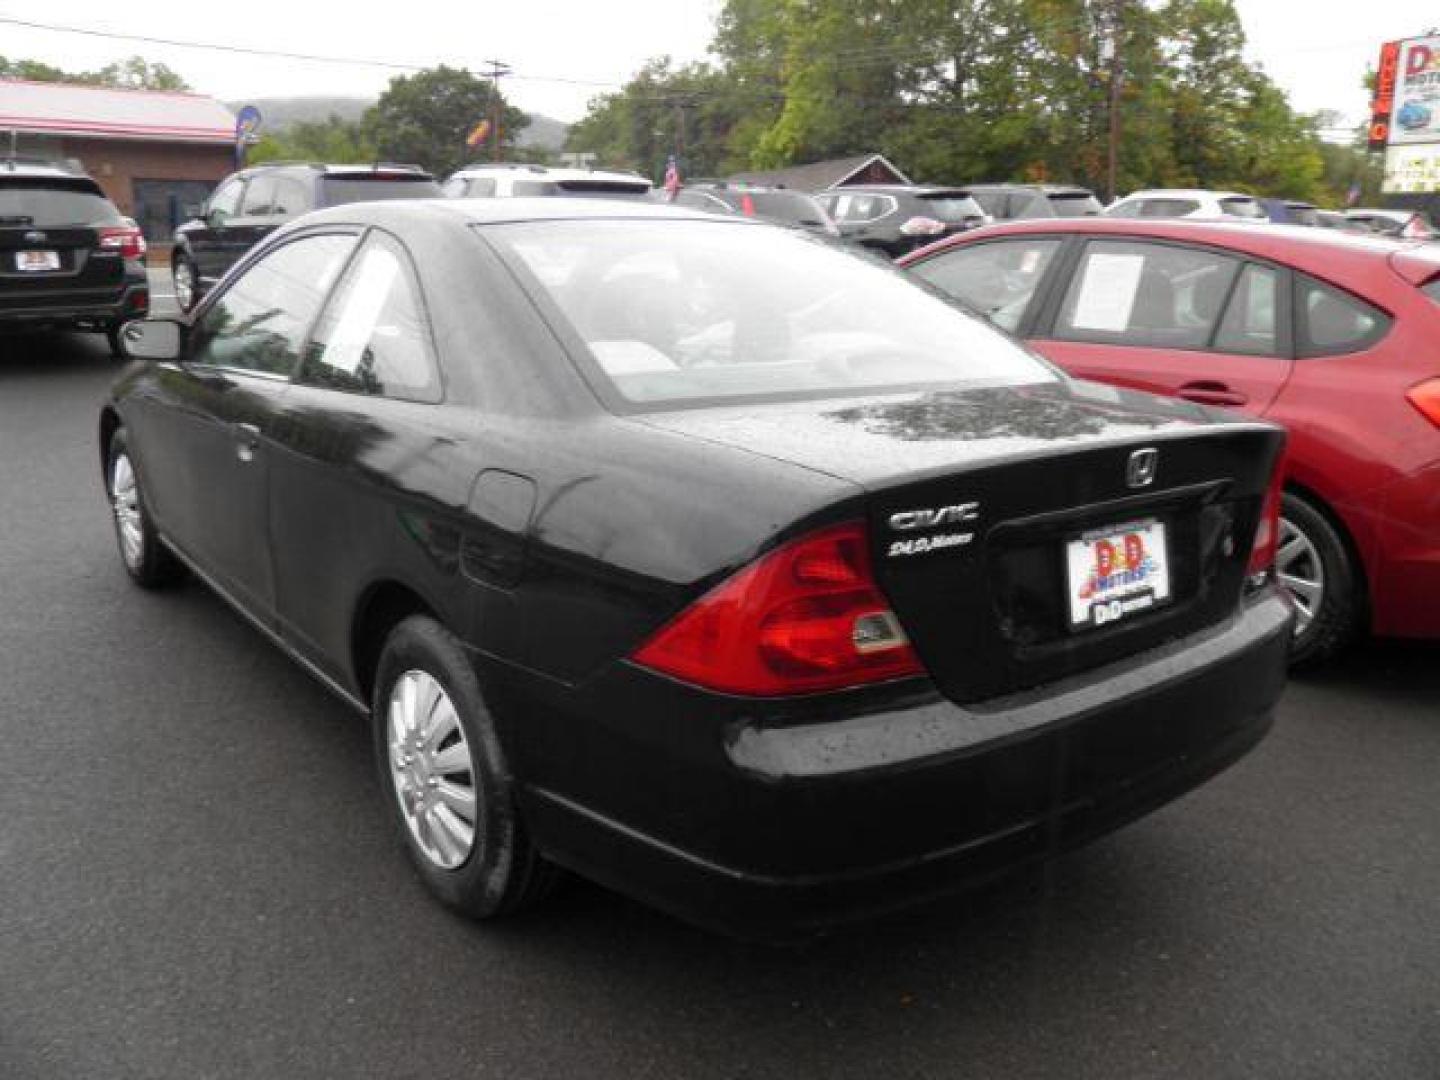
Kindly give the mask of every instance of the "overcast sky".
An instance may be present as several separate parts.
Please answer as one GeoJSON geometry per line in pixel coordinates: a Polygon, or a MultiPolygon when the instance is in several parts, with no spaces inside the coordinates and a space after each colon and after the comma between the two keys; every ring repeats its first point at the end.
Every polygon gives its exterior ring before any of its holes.
{"type": "MultiPolygon", "coordinates": [[[[515,0],[441,4],[427,0],[348,7],[268,0],[229,5],[154,0],[119,6],[111,0],[51,0],[46,4],[0,0],[0,16],[85,29],[429,66],[441,62],[478,69],[494,56],[514,67],[505,92],[520,107],[570,121],[582,116],[590,95],[622,82],[649,57],[667,54],[683,60],[704,56],[720,0],[515,0]]],[[[1249,53],[1286,90],[1299,110],[1336,109],[1354,123],[1362,120],[1366,103],[1359,81],[1384,40],[1417,35],[1440,23],[1437,0],[1377,0],[1358,6],[1350,0],[1236,0],[1249,38],[1249,53]]],[[[94,68],[135,53],[171,66],[198,90],[227,100],[312,94],[372,96],[381,92],[396,69],[245,56],[0,25],[0,55],[43,60],[69,69],[94,68]]]]}

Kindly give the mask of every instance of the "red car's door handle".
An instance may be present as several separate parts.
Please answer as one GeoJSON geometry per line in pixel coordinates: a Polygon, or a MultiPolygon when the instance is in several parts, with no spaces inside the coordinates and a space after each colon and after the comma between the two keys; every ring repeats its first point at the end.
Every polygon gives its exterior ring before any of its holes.
{"type": "Polygon", "coordinates": [[[1180,387],[1177,393],[1181,398],[1201,404],[1225,407],[1242,407],[1248,402],[1248,396],[1219,382],[1200,381],[1186,384],[1180,387]]]}

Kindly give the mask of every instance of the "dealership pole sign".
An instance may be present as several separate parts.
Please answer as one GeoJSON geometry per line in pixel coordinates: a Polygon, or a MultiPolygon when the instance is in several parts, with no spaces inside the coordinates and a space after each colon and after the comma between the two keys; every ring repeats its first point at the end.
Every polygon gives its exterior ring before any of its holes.
{"type": "Polygon", "coordinates": [[[1440,35],[1387,43],[1382,47],[1368,140],[1371,150],[1385,149],[1385,168],[1382,190],[1388,194],[1440,192],[1440,35]]]}
{"type": "Polygon", "coordinates": [[[259,109],[252,105],[245,105],[237,115],[235,134],[235,147],[236,169],[244,167],[245,151],[248,143],[255,141],[262,119],[259,109]]]}

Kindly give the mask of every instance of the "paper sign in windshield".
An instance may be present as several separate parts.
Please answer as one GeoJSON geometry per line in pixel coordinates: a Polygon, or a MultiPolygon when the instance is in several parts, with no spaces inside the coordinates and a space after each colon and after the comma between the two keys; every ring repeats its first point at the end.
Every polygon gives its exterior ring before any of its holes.
{"type": "Polygon", "coordinates": [[[1091,254],[1087,260],[1071,322],[1074,329],[1107,332],[1124,332],[1128,327],[1145,261],[1144,255],[1124,254],[1091,254]]]}

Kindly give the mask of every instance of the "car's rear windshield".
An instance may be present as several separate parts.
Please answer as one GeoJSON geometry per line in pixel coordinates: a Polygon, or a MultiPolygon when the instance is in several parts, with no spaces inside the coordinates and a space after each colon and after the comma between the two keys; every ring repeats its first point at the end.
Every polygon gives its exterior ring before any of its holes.
{"type": "Polygon", "coordinates": [[[122,217],[112,203],[103,196],[75,185],[34,180],[6,179],[0,182],[0,227],[25,226],[52,228],[119,223],[122,217]]]}
{"type": "Polygon", "coordinates": [[[825,227],[829,222],[828,216],[816,199],[796,192],[740,192],[727,192],[722,195],[722,199],[743,215],[815,227],[825,227]]]}
{"type": "Polygon", "coordinates": [[[1098,215],[1103,212],[1103,206],[1095,196],[1082,192],[1074,193],[1053,193],[1048,196],[1050,204],[1057,217],[1076,217],[1098,215]]]}
{"type": "Polygon", "coordinates": [[[759,228],[717,217],[712,221],[560,221],[493,225],[485,229],[574,345],[583,345],[581,360],[602,396],[627,406],[656,407],[744,398],[833,396],[889,388],[942,385],[1010,385],[1051,381],[1054,372],[1013,340],[904,273],[866,255],[852,253],[802,232],[759,228]]]}
{"type": "Polygon", "coordinates": [[[1267,215],[1263,207],[1257,200],[1247,197],[1226,197],[1219,200],[1222,212],[1227,216],[1251,219],[1266,219],[1267,215]]]}
{"type": "Polygon", "coordinates": [[[439,198],[442,194],[440,186],[428,177],[407,177],[390,175],[370,176],[362,175],[331,175],[323,178],[323,203],[329,206],[361,202],[404,199],[439,198]]]}
{"type": "Polygon", "coordinates": [[[551,180],[516,180],[512,187],[512,195],[519,197],[548,197],[569,196],[594,198],[648,199],[651,189],[650,185],[643,181],[629,182],[585,179],[557,181],[551,180]]]}
{"type": "Polygon", "coordinates": [[[926,213],[940,221],[950,223],[956,223],[984,216],[984,212],[979,203],[967,193],[937,193],[918,196],[926,208],[926,213]]]}
{"type": "Polygon", "coordinates": [[[1422,287],[1422,291],[1433,301],[1440,303],[1440,278],[1435,278],[1422,287]]]}

